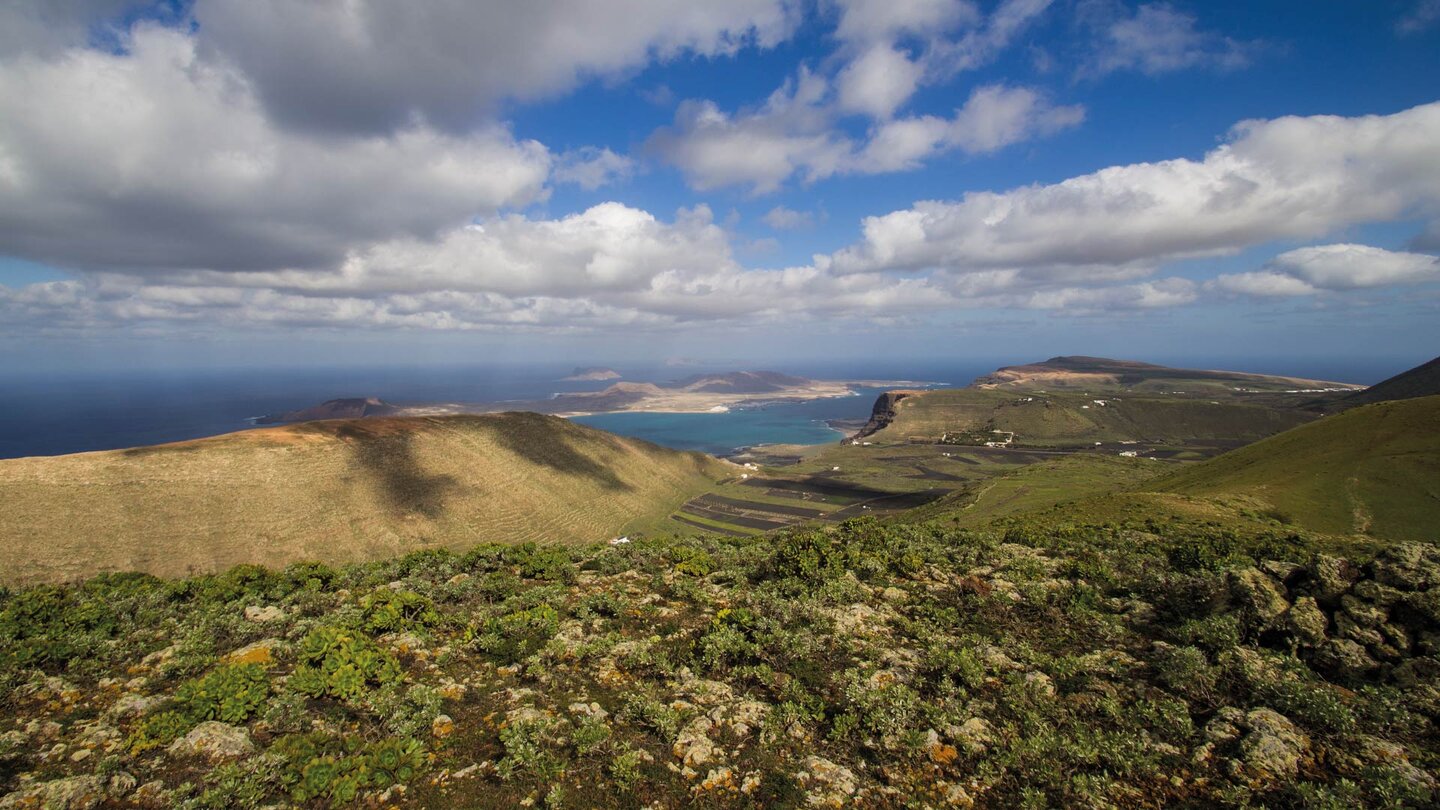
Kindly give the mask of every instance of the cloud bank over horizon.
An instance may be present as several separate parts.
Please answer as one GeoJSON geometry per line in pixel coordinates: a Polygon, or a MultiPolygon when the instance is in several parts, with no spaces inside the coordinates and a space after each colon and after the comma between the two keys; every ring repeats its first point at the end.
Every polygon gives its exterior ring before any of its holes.
{"type": "Polygon", "coordinates": [[[1270,51],[1260,38],[1223,33],[1173,4],[1087,4],[1063,25],[1082,39],[1070,50],[1039,35],[1065,11],[1048,1],[828,0],[816,7],[779,0],[751,0],[723,5],[629,1],[620,13],[583,2],[408,7],[378,0],[339,4],[198,0],[184,17],[144,12],[145,3],[94,0],[56,12],[26,1],[1,12],[0,103],[0,255],[54,269],[53,279],[14,283],[0,271],[0,333],[25,336],[292,328],[598,334],[702,324],[934,324],[967,312],[1040,311],[1074,317],[1304,301],[1337,305],[1440,284],[1430,233],[1440,226],[1440,101],[1372,113],[1235,117],[1200,134],[1216,140],[1206,149],[1148,147],[1144,158],[1094,167],[1053,162],[1029,171],[1050,140],[1104,126],[1114,107],[1075,98],[1078,86],[1243,71],[1270,51]],[[633,79],[752,59],[788,59],[804,44],[803,56],[748,104],[727,93],[677,97],[637,85],[658,120],[619,139],[583,128],[535,135],[516,111],[590,92],[615,95],[633,79]],[[883,176],[916,195],[855,218],[831,216],[820,189],[883,176]],[[1368,229],[1411,222],[1411,243],[1367,243],[1368,229]],[[763,252],[792,241],[815,245],[808,260],[765,261],[763,252]],[[686,200],[659,211],[642,200],[686,200]]]}

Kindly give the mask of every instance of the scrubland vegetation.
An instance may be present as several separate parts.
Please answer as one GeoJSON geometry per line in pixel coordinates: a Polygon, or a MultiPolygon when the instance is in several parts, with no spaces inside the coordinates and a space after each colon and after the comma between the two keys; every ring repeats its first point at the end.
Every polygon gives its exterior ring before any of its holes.
{"type": "Polygon", "coordinates": [[[308,562],[273,571],[246,565],[219,575],[170,581],[128,574],[4,593],[0,606],[0,807],[514,806],[1203,807],[1419,807],[1433,804],[1440,757],[1440,550],[1425,544],[1392,545],[1370,560],[1333,557],[1328,539],[1283,529],[1245,533],[1184,521],[1060,525],[1015,518],[968,530],[935,513],[928,522],[860,520],[757,537],[652,539],[577,548],[483,545],[463,553],[438,550],[338,569],[308,562]]]}

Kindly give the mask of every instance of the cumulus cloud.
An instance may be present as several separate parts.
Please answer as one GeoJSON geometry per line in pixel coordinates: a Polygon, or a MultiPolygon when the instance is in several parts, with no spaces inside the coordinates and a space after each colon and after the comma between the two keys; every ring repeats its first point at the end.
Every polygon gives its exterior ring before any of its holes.
{"type": "Polygon", "coordinates": [[[1394,251],[1358,244],[1331,244],[1291,250],[1274,258],[1261,271],[1217,276],[1213,285],[1221,291],[1257,296],[1281,296],[1308,295],[1323,291],[1343,291],[1436,281],[1440,281],[1440,259],[1429,255],[1394,251]]]}
{"type": "Polygon", "coordinates": [[[1035,90],[992,85],[977,88],[953,117],[919,116],[890,120],[873,128],[862,143],[834,131],[832,119],[824,104],[826,84],[822,77],[803,71],[799,77],[773,94],[762,109],[732,117],[710,102],[686,102],[677,114],[675,126],[658,132],[649,146],[668,162],[680,169],[695,188],[705,190],[734,185],[749,186],[755,195],[777,191],[786,180],[797,175],[808,182],[844,174],[873,174],[913,169],[938,154],[956,150],[973,155],[993,152],[1015,143],[1045,136],[1079,123],[1085,115],[1082,106],[1055,106],[1035,90]]]}
{"type": "Polygon", "coordinates": [[[809,212],[799,211],[782,206],[777,206],[766,213],[762,218],[765,223],[776,230],[793,230],[806,227],[813,224],[814,216],[809,212]]]}
{"type": "Polygon", "coordinates": [[[554,181],[562,183],[571,183],[592,191],[631,176],[636,168],[635,161],[629,157],[618,154],[607,148],[586,147],[562,154],[551,176],[554,181]]]}
{"type": "Polygon", "coordinates": [[[1198,160],[1181,159],[1117,166],[1050,185],[1034,185],[1003,192],[970,192],[957,201],[924,201],[904,210],[864,219],[862,241],[829,257],[830,266],[838,272],[915,271],[938,268],[977,270],[1020,267],[1056,276],[1092,271],[1146,272],[1170,260],[1232,253],[1244,247],[1280,238],[1311,238],[1358,223],[1389,220],[1414,213],[1431,216],[1440,208],[1440,104],[1428,104],[1391,115],[1344,118],[1331,116],[1293,117],[1240,123],[1231,131],[1229,141],[1198,160]]]}
{"type": "Polygon", "coordinates": [[[925,68],[889,42],[873,45],[843,68],[837,76],[838,100],[840,109],[847,112],[859,112],[881,119],[889,118],[917,89],[925,68]]]}
{"type": "Polygon", "coordinates": [[[1222,70],[1236,69],[1247,65],[1258,47],[1257,43],[1246,43],[1199,29],[1197,18],[1166,3],[1140,5],[1133,14],[1113,13],[1101,24],[1100,41],[1093,59],[1082,70],[1082,74],[1097,76],[1123,70],[1135,70],[1151,76],[1194,67],[1210,67],[1222,70]]]}
{"type": "Polygon", "coordinates": [[[321,137],[279,128],[266,116],[246,76],[219,62],[201,59],[194,39],[174,29],[141,26],[128,40],[125,54],[75,48],[49,57],[21,56],[7,61],[0,73],[0,242],[15,256],[71,267],[239,269],[284,266],[318,267],[336,261],[355,244],[407,236],[424,237],[507,206],[523,205],[542,197],[551,157],[540,143],[515,140],[506,129],[487,125],[461,136],[414,124],[387,135],[321,137]]]}
{"type": "Polygon", "coordinates": [[[0,57],[21,53],[45,53],[69,47],[87,44],[96,26],[101,26],[126,11],[142,4],[142,0],[9,0],[0,6],[0,57]]]}
{"type": "Polygon", "coordinates": [[[417,117],[447,128],[469,128],[480,112],[505,99],[532,100],[568,90],[587,77],[610,77],[684,54],[727,56],[748,45],[769,47],[788,37],[796,21],[796,6],[783,0],[731,0],[721,3],[679,3],[666,0],[575,0],[414,3],[379,0],[316,3],[291,0],[198,0],[193,11],[203,48],[223,54],[252,78],[266,107],[283,123],[330,130],[381,132],[405,125],[417,117]]]}

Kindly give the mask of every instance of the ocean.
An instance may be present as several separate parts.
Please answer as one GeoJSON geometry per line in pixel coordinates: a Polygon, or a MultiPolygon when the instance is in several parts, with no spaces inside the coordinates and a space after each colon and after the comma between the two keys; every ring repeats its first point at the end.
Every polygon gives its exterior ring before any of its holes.
{"type": "MultiPolygon", "coordinates": [[[[435,402],[494,402],[541,399],[560,391],[601,390],[607,382],[560,382],[573,365],[491,365],[366,369],[222,369],[5,375],[0,388],[0,458],[59,454],[139,446],[197,438],[251,428],[251,418],[343,397],[377,396],[396,405],[435,402]]],[[[739,409],[717,414],[596,414],[576,421],[672,447],[721,454],[746,446],[780,443],[809,444],[840,440],[841,434],[827,427],[826,420],[864,420],[881,388],[861,390],[858,396],[739,409]]],[[[750,367],[824,379],[910,380],[962,386],[1010,360],[896,363],[876,361],[787,364],[754,363],[750,367]]],[[[1405,362],[1253,362],[1242,365],[1227,360],[1170,360],[1160,362],[1312,377],[1371,384],[1406,368],[1405,362]]],[[[627,381],[669,381],[698,373],[735,370],[739,367],[631,368],[616,366],[627,381]]]]}

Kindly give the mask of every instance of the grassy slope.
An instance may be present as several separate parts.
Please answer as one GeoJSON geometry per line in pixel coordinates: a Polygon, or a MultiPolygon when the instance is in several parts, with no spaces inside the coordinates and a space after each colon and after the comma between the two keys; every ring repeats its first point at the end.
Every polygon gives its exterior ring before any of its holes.
{"type": "Polygon", "coordinates": [[[1385,401],[1440,395],[1440,357],[1425,363],[1379,383],[1363,391],[1346,397],[1337,404],[1348,407],[1385,401]]]}
{"type": "Polygon", "coordinates": [[[1131,488],[1170,470],[1174,466],[1145,459],[1120,458],[1092,455],[1076,455],[1020,468],[973,485],[943,501],[915,510],[915,519],[933,515],[944,516],[961,526],[980,526],[1001,517],[1043,509],[1079,499],[1131,488]]]}
{"type": "Polygon", "coordinates": [[[995,390],[960,389],[928,391],[899,401],[895,422],[871,438],[877,441],[905,441],[912,437],[938,437],[945,432],[981,429],[993,420],[994,429],[1015,431],[1017,445],[1074,446],[1100,441],[1138,441],[1180,443],[1214,440],[1255,440],[1302,424],[1314,417],[1303,412],[1221,401],[1172,397],[1145,397],[1127,393],[1116,400],[1097,394],[1027,394],[995,390]],[[1107,406],[1094,405],[1093,399],[1107,399],[1107,406]],[[1021,401],[1030,395],[1034,401],[1021,401]]]}
{"type": "Polygon", "coordinates": [[[1440,530],[1440,395],[1361,407],[1287,432],[1182,471],[1154,485],[1156,491],[1203,496],[1244,496],[1262,501],[1295,523],[1312,530],[1335,534],[1361,533],[1392,539],[1433,539],[1440,530]]]}
{"type": "Polygon", "coordinates": [[[6,505],[0,528],[0,580],[11,583],[71,579],[109,570],[139,570],[166,576],[223,569],[244,561],[276,566],[305,558],[338,562],[379,558],[429,546],[467,547],[481,541],[593,541],[651,526],[730,471],[730,466],[702,454],[680,453],[536,414],[512,413],[495,415],[326,421],[252,431],[156,447],[0,462],[0,502],[6,505]]]}

